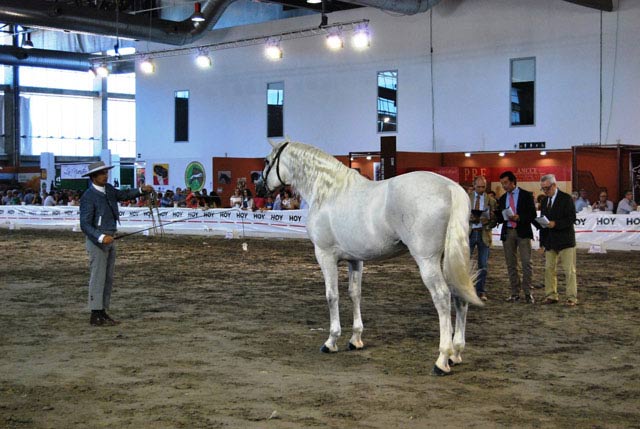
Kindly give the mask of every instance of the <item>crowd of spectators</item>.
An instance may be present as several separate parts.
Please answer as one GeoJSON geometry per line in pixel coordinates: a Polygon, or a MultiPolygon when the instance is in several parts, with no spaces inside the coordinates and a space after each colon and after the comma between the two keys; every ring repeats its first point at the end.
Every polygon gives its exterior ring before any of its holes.
{"type": "MultiPolygon", "coordinates": [[[[230,207],[249,211],[280,210],[292,210],[306,207],[305,201],[297,194],[287,188],[271,193],[267,192],[263,187],[256,186],[255,196],[242,182],[235,190],[227,205],[223,204],[217,193],[213,191],[209,192],[205,189],[194,191],[187,187],[157,193],[154,205],[161,207],[205,209],[230,207]]],[[[10,189],[3,186],[0,190],[0,205],[29,205],[52,206],[78,206],[82,192],[78,190],[67,190],[63,189],[40,193],[30,189],[10,189]]],[[[149,196],[143,195],[135,199],[118,202],[121,207],[147,207],[149,203],[149,196]]]]}

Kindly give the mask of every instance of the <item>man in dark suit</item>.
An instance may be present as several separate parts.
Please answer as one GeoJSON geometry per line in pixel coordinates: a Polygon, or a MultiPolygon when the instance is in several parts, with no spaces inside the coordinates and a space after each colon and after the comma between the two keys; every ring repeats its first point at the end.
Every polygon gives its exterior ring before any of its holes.
{"type": "Polygon", "coordinates": [[[548,219],[548,225],[541,225],[540,236],[541,247],[545,252],[545,299],[542,304],[553,304],[558,302],[559,298],[557,290],[557,265],[559,257],[565,274],[567,299],[566,305],[574,307],[577,303],[576,256],[576,245],[574,225],[576,214],[572,198],[569,194],[560,191],[557,187],[555,175],[549,174],[542,176],[540,181],[542,190],[546,197],[542,202],[541,215],[548,219]]]}
{"type": "Polygon", "coordinates": [[[113,281],[116,252],[114,239],[119,218],[118,201],[133,199],[144,193],[153,192],[153,187],[146,185],[139,189],[120,190],[107,183],[109,171],[112,167],[101,161],[89,165],[89,171],[82,176],[88,176],[91,182],[88,188],[83,194],[80,201],[80,226],[86,237],[86,248],[89,255],[90,268],[89,297],[89,306],[91,310],[90,325],[96,326],[114,325],[118,323],[105,312],[109,307],[113,281]]]}
{"type": "Polygon", "coordinates": [[[524,290],[525,302],[533,304],[535,300],[531,292],[532,269],[531,258],[531,241],[533,237],[531,226],[536,216],[535,204],[532,193],[518,187],[516,177],[512,171],[505,171],[500,176],[500,181],[505,193],[499,199],[497,216],[498,222],[502,222],[501,239],[508,271],[511,290],[511,295],[507,298],[507,302],[517,302],[520,298],[520,289],[524,290]],[[522,269],[522,280],[520,276],[518,270],[518,255],[522,269]],[[506,209],[510,209],[508,219],[504,218],[503,213],[506,209]]]}

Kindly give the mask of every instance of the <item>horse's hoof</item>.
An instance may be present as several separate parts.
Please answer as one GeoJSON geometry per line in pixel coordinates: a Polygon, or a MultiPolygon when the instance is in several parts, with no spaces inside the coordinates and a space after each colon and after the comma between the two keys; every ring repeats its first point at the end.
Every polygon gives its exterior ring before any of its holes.
{"type": "Polygon", "coordinates": [[[451,359],[449,359],[448,362],[449,366],[454,366],[456,363],[451,359]]]}
{"type": "Polygon", "coordinates": [[[348,349],[351,351],[356,350],[360,350],[364,348],[362,345],[362,347],[358,347],[352,343],[350,341],[348,344],[348,349]]]}
{"type": "Polygon", "coordinates": [[[320,349],[321,352],[324,353],[332,353],[331,349],[325,345],[323,343],[323,345],[320,349]]]}
{"type": "Polygon", "coordinates": [[[431,375],[436,376],[446,376],[451,375],[451,372],[446,372],[441,369],[436,365],[435,364],[432,370],[431,375]]]}

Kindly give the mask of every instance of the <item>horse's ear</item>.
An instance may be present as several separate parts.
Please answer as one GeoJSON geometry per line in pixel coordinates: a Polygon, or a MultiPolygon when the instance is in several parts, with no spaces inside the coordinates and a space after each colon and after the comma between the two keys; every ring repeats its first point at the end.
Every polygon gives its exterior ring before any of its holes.
{"type": "Polygon", "coordinates": [[[274,148],[277,146],[277,142],[276,144],[272,139],[268,139],[269,144],[274,148]]]}

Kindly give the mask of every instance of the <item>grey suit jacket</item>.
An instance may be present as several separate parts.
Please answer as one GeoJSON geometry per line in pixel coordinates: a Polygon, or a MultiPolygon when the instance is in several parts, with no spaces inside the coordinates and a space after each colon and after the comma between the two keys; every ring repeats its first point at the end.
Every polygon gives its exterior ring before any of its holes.
{"type": "Polygon", "coordinates": [[[117,230],[117,222],[119,219],[119,212],[117,202],[130,199],[137,198],[141,193],[139,189],[121,190],[115,188],[108,183],[105,187],[106,194],[99,192],[92,184],[83,194],[80,201],[80,225],[82,230],[91,241],[95,244],[101,246],[98,241],[101,234],[113,235],[117,230]]]}

